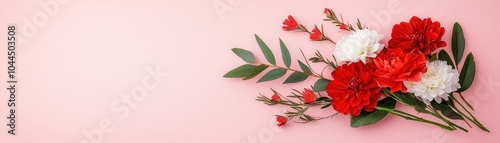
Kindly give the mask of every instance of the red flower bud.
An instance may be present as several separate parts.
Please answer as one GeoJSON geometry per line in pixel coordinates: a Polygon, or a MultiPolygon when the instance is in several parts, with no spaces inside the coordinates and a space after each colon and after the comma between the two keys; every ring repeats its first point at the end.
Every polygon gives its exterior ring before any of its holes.
{"type": "Polygon", "coordinates": [[[275,93],[271,98],[272,101],[277,102],[281,102],[281,98],[275,93]]]}
{"type": "Polygon", "coordinates": [[[316,27],[315,27],[310,34],[310,39],[314,41],[319,41],[324,39],[323,36],[323,35],[320,30],[316,27]]]}
{"type": "Polygon", "coordinates": [[[316,101],[316,96],[311,90],[304,88],[303,97],[305,103],[311,103],[315,101],[316,101]]]}
{"type": "Polygon", "coordinates": [[[340,26],[340,29],[343,30],[348,30],[348,25],[342,23],[340,26]]]}
{"type": "Polygon", "coordinates": [[[276,114],[276,119],[278,123],[277,126],[280,127],[284,126],[287,122],[288,120],[288,118],[283,116],[277,115],[276,114]]]}
{"type": "Polygon", "coordinates": [[[327,8],[326,9],[325,7],[324,12],[328,18],[334,17],[333,16],[331,9],[327,8]]]}
{"type": "Polygon", "coordinates": [[[287,20],[286,18],[284,22],[283,21],[283,25],[282,29],[288,31],[298,29],[298,27],[299,25],[291,15],[289,15],[287,20]]]}

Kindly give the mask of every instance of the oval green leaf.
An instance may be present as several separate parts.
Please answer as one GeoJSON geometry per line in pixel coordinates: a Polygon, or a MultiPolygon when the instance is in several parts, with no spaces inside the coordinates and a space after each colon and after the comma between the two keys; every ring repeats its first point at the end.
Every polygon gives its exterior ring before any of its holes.
{"type": "Polygon", "coordinates": [[[439,52],[438,59],[442,61],[446,61],[448,65],[452,66],[453,69],[455,69],[455,67],[449,55],[445,50],[442,50],[439,52]]]}
{"type": "Polygon", "coordinates": [[[279,40],[282,54],[282,58],[284,63],[286,67],[290,68],[291,64],[291,56],[288,49],[284,43],[280,38],[279,40]]]}
{"type": "Polygon", "coordinates": [[[308,74],[312,74],[312,73],[309,67],[303,63],[299,60],[298,61],[298,62],[303,72],[308,74]]]}
{"type": "Polygon", "coordinates": [[[258,80],[258,83],[261,82],[269,81],[277,79],[285,75],[287,70],[285,69],[279,68],[275,68],[277,69],[274,69],[265,74],[265,75],[258,80]]]}
{"type": "Polygon", "coordinates": [[[248,64],[247,64],[240,66],[230,71],[223,76],[223,77],[230,78],[240,78],[245,77],[249,75],[255,70],[256,66],[248,64]]]}
{"type": "Polygon", "coordinates": [[[259,36],[255,34],[255,37],[258,44],[265,57],[268,61],[269,62],[274,65],[276,65],[276,61],[274,55],[270,49],[266,44],[259,36]]]}
{"type": "Polygon", "coordinates": [[[268,66],[263,64],[262,64],[258,66],[257,66],[252,73],[245,77],[243,80],[246,80],[254,78],[256,76],[266,69],[268,68],[268,66]]]}
{"type": "Polygon", "coordinates": [[[306,80],[309,76],[299,72],[295,72],[293,73],[285,80],[283,84],[292,83],[302,82],[302,81],[306,80]]]}
{"type": "Polygon", "coordinates": [[[318,92],[325,91],[327,86],[330,82],[329,80],[324,79],[320,79],[316,81],[313,87],[313,91],[316,92],[318,92]]]}
{"type": "Polygon", "coordinates": [[[459,76],[459,82],[461,86],[461,88],[457,91],[461,92],[465,91],[468,89],[469,89],[473,82],[475,77],[475,71],[476,73],[474,57],[472,53],[469,53],[465,61],[459,76]]]}
{"type": "Polygon", "coordinates": [[[458,22],[456,22],[453,27],[452,38],[452,51],[455,61],[456,65],[458,66],[463,56],[463,54],[465,46],[465,39],[464,37],[462,28],[458,22]]]}
{"type": "MultiPolygon", "coordinates": [[[[360,115],[353,117],[351,117],[351,127],[355,128],[359,127],[373,124],[379,121],[385,117],[388,113],[389,112],[385,111],[375,109],[375,110],[371,112],[367,112],[363,110],[360,114],[360,115]]],[[[394,99],[390,98],[386,98],[384,99],[379,101],[377,106],[383,107],[391,109],[394,109],[396,105],[396,101],[394,99]]]]}
{"type": "Polygon", "coordinates": [[[255,59],[253,53],[247,50],[246,50],[239,48],[233,48],[232,51],[238,56],[246,62],[250,63],[254,62],[255,59]]]}

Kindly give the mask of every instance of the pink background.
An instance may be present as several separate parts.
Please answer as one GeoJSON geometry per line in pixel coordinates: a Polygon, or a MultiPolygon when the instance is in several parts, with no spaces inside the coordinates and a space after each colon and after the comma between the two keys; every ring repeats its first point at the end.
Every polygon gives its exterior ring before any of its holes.
{"type": "MultiPolygon", "coordinates": [[[[499,110],[500,68],[498,62],[499,2],[488,1],[444,0],[439,1],[393,0],[370,1],[366,0],[292,0],[269,1],[265,0],[156,0],[143,1],[121,0],[36,0],[9,1],[3,0],[0,4],[0,38],[1,72],[6,72],[6,30],[8,24],[15,23],[21,28],[33,22],[37,33],[21,31],[18,36],[26,38],[18,49],[18,79],[17,136],[7,135],[7,100],[6,90],[1,90],[0,105],[0,143],[85,143],[89,139],[84,132],[97,133],[100,122],[112,122],[112,129],[92,137],[106,143],[168,142],[173,143],[213,142],[228,143],[266,143],[306,142],[317,143],[346,142],[443,143],[497,142],[500,138],[499,110]],[[346,20],[353,22],[356,18],[385,34],[387,42],[393,24],[409,20],[411,16],[430,17],[441,22],[446,29],[445,39],[450,44],[451,28],[454,22],[459,21],[464,29],[467,42],[466,52],[474,52],[477,64],[476,82],[466,95],[476,109],[474,113],[479,120],[490,129],[492,133],[486,133],[474,127],[469,133],[445,131],[433,126],[409,121],[393,116],[389,116],[376,125],[355,129],[349,127],[349,120],[347,116],[340,115],[332,119],[306,124],[289,124],[280,131],[275,127],[274,116],[288,110],[283,107],[269,107],[254,100],[258,93],[270,94],[269,86],[287,94],[292,88],[308,87],[315,81],[312,77],[305,82],[297,84],[281,85],[282,79],[255,85],[256,79],[248,81],[221,78],[224,73],[244,63],[229,50],[235,46],[254,51],[259,61],[265,61],[253,37],[256,32],[279,55],[278,36],[287,44],[294,60],[300,58],[300,47],[309,58],[317,49],[327,54],[333,51],[334,45],[327,42],[311,42],[305,33],[281,31],[281,23],[290,13],[301,23],[310,28],[315,24],[324,24],[327,34],[337,41],[344,32],[336,32],[336,27],[322,20],[325,6],[341,12],[346,20]],[[138,89],[144,89],[142,85],[144,79],[158,86],[148,89],[145,98],[135,99],[133,107],[119,102],[138,89]],[[151,79],[147,69],[157,67],[169,75],[156,81],[151,79]],[[57,6],[45,11],[43,4],[54,2],[57,6]],[[111,107],[128,107],[129,115],[111,107]],[[227,11],[218,12],[214,5],[223,6],[227,11]],[[32,16],[39,18],[35,22],[32,16]]],[[[313,110],[313,115],[328,115],[335,112],[329,109],[323,110],[313,110]]],[[[414,113],[412,109],[404,108],[400,104],[399,108],[414,113]]],[[[2,80],[0,87],[7,87],[6,82],[2,80]]],[[[299,68],[295,62],[292,67],[299,68]]]]}

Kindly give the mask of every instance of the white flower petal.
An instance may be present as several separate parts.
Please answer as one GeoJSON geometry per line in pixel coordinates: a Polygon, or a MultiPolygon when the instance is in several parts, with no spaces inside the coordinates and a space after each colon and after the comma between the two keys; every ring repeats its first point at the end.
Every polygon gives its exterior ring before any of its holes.
{"type": "Polygon", "coordinates": [[[443,98],[446,101],[448,101],[448,97],[451,92],[455,91],[460,88],[460,84],[458,83],[459,79],[459,75],[458,71],[450,66],[444,61],[437,60],[430,63],[427,61],[427,72],[422,75],[421,81],[415,82],[409,82],[405,81],[404,84],[408,90],[406,91],[413,93],[417,96],[421,98],[426,104],[433,100],[441,104],[443,98]]]}
{"type": "Polygon", "coordinates": [[[366,64],[367,62],[367,58],[373,58],[383,49],[384,45],[380,43],[384,36],[380,34],[373,30],[364,29],[353,32],[349,35],[345,36],[336,44],[336,48],[334,52],[334,56],[335,56],[338,62],[356,62],[361,61],[366,64]]]}

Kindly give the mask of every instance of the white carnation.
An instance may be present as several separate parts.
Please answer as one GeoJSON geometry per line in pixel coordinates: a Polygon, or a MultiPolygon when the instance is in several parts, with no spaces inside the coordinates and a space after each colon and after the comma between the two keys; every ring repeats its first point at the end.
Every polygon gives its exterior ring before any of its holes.
{"type": "Polygon", "coordinates": [[[385,35],[380,34],[373,30],[364,29],[353,32],[349,35],[344,37],[336,44],[336,48],[334,52],[333,51],[334,55],[339,62],[356,62],[361,61],[366,64],[367,62],[367,58],[375,58],[378,53],[382,50],[384,45],[379,43],[385,35]]]}
{"type": "Polygon", "coordinates": [[[450,66],[444,61],[437,60],[430,63],[427,61],[427,72],[422,75],[421,81],[417,82],[404,82],[404,84],[407,89],[407,91],[416,94],[414,95],[420,97],[424,102],[429,105],[432,100],[434,100],[438,103],[441,103],[442,99],[448,100],[449,93],[455,91],[461,87],[459,83],[459,75],[458,71],[450,66]]]}

